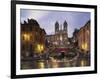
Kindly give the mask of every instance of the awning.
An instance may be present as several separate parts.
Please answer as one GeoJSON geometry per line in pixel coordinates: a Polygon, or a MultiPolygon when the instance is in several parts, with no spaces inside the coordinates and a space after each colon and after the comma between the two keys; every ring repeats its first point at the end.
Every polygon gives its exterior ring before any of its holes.
{"type": "Polygon", "coordinates": [[[55,51],[58,52],[67,52],[68,50],[68,48],[55,48],[55,51]]]}

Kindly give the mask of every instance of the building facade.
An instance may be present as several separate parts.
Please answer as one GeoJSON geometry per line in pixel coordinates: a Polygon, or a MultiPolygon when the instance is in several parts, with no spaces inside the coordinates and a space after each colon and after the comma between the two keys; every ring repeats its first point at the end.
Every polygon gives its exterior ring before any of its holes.
{"type": "Polygon", "coordinates": [[[55,33],[51,35],[47,35],[46,38],[50,45],[55,47],[52,48],[57,47],[64,47],[68,46],[68,25],[66,21],[63,21],[65,22],[61,25],[57,22],[59,21],[56,21],[55,26],[55,33]]]}
{"type": "Polygon", "coordinates": [[[90,25],[91,27],[90,22],[89,20],[83,27],[81,27],[78,33],[78,45],[79,49],[83,50],[85,52],[90,52],[90,25]]]}
{"type": "Polygon", "coordinates": [[[40,53],[44,51],[45,47],[45,39],[46,33],[44,29],[40,28],[40,26],[36,20],[32,19],[28,19],[27,23],[25,20],[24,23],[21,23],[21,54],[22,58],[25,57],[32,57],[34,53],[40,53]]]}

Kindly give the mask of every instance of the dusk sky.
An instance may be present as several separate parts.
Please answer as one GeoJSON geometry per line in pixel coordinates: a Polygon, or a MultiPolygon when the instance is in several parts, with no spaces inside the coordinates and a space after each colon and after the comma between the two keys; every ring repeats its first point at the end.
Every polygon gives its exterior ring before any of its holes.
{"type": "Polygon", "coordinates": [[[26,22],[28,18],[30,19],[34,18],[33,19],[37,20],[38,24],[39,22],[40,27],[45,29],[46,33],[50,35],[50,34],[54,34],[55,30],[55,22],[58,21],[60,26],[63,25],[64,21],[65,21],[65,19],[68,24],[68,37],[72,37],[72,34],[75,28],[79,28],[78,29],[85,25],[88,20],[90,20],[90,16],[91,18],[90,13],[91,12],[77,12],[71,11],[73,12],[69,11],[58,11],[44,10],[39,10],[25,9],[21,9],[21,23],[23,23],[25,19],[26,22]]]}

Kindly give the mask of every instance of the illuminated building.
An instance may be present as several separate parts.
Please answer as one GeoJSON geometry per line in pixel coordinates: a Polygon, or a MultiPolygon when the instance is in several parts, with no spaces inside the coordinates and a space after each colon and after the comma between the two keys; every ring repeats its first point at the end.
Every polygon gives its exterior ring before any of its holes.
{"type": "Polygon", "coordinates": [[[24,23],[21,23],[21,52],[22,56],[21,54],[22,58],[25,57],[32,57],[34,53],[40,53],[44,51],[45,47],[45,37],[46,33],[44,29],[40,28],[40,26],[36,20],[32,19],[28,19],[28,21],[24,21],[24,23]]]}
{"type": "Polygon", "coordinates": [[[89,21],[82,27],[81,27],[78,33],[78,47],[85,52],[89,52],[90,50],[90,21],[89,21]]]}
{"type": "Polygon", "coordinates": [[[55,33],[51,35],[48,35],[46,36],[47,40],[51,46],[55,46],[52,48],[57,47],[67,47],[68,45],[68,30],[67,29],[68,25],[66,21],[64,21],[63,25],[60,25],[58,22],[58,20],[55,24],[55,33]]]}

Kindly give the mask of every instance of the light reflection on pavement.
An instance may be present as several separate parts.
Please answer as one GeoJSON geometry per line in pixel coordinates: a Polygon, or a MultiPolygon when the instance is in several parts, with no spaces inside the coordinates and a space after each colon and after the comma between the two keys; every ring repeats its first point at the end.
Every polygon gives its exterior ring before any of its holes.
{"type": "Polygon", "coordinates": [[[48,59],[50,60],[45,60],[31,61],[23,61],[21,64],[22,69],[37,69],[50,68],[54,68],[67,67],[80,67],[89,66],[90,65],[90,61],[89,58],[79,58],[73,61],[67,62],[69,61],[65,58],[61,60],[56,59],[52,58],[48,59]]]}

